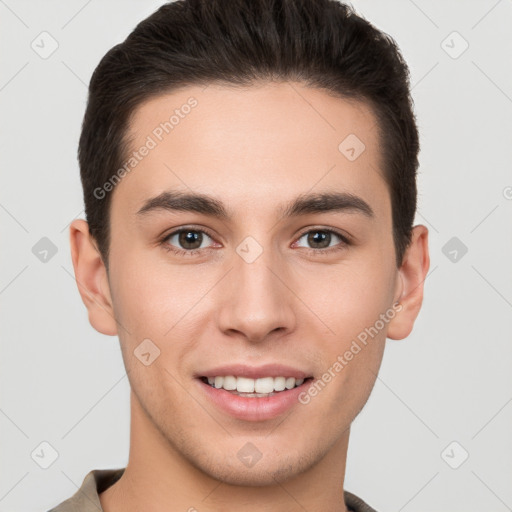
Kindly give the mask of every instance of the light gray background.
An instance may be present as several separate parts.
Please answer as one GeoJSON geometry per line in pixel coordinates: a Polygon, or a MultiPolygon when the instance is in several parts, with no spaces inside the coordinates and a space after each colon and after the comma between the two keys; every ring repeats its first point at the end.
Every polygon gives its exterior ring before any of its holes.
{"type": "MultiPolygon", "coordinates": [[[[388,341],[380,375],[367,405],[352,426],[345,488],[361,496],[379,511],[512,511],[512,347],[511,343],[512,257],[512,1],[363,0],[352,2],[358,12],[396,39],[411,69],[413,90],[421,140],[418,222],[430,228],[431,270],[426,280],[424,305],[412,334],[404,341],[388,341]],[[454,262],[442,252],[444,245],[455,236],[469,249],[454,262]],[[470,456],[457,470],[449,466],[459,464],[465,449],[470,456]],[[465,41],[470,47],[455,59],[465,41]],[[443,451],[455,440],[455,449],[443,451]]],[[[0,511],[44,511],[74,494],[90,469],[123,467],[127,463],[129,434],[129,388],[116,337],[101,336],[90,326],[73,277],[67,227],[74,217],[84,217],[76,151],[90,75],[102,56],[159,6],[160,1],[31,1],[0,0],[1,75],[0,80],[1,158],[0,217],[1,237],[0,294],[1,308],[0,511]],[[42,469],[30,455],[46,440],[59,454],[49,469],[42,469]],[[45,30],[58,42],[58,49],[45,60],[30,47],[45,30]],[[48,237],[59,251],[44,264],[31,250],[42,237],[48,237]]]]}

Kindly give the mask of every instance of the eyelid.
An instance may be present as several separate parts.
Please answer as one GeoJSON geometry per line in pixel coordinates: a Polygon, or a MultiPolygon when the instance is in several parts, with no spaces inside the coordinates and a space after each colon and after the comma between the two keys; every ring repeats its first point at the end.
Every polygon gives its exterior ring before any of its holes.
{"type": "Polygon", "coordinates": [[[187,224],[173,228],[169,231],[166,230],[160,237],[164,237],[165,238],[177,233],[188,230],[193,231],[205,232],[209,236],[213,238],[214,236],[212,232],[207,228],[201,225],[187,224]]]}

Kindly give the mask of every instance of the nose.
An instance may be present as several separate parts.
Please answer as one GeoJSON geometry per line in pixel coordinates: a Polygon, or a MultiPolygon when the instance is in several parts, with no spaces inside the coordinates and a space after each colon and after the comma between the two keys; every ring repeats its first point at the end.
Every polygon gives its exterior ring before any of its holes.
{"type": "Polygon", "coordinates": [[[275,333],[285,334],[295,329],[296,319],[293,303],[296,299],[284,265],[279,265],[276,257],[272,257],[269,250],[264,250],[256,260],[251,262],[235,253],[233,260],[233,267],[221,287],[217,290],[219,301],[221,305],[218,317],[219,327],[223,333],[232,337],[238,335],[253,343],[258,343],[267,339],[275,333]]]}

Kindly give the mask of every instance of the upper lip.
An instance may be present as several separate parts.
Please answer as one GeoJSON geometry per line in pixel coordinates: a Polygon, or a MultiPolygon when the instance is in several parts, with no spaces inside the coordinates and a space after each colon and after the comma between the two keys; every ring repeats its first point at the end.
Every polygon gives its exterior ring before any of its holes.
{"type": "Polygon", "coordinates": [[[312,374],[290,366],[279,364],[267,364],[260,366],[250,366],[243,364],[232,364],[230,365],[221,366],[198,373],[196,377],[205,377],[228,376],[228,375],[245,377],[254,379],[266,377],[293,377],[299,379],[304,379],[312,376],[312,374]]]}

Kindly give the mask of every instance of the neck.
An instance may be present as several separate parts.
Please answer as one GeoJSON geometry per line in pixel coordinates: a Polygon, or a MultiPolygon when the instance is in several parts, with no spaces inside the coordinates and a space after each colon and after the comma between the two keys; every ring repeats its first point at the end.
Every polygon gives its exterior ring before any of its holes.
{"type": "Polygon", "coordinates": [[[147,509],[157,512],[167,512],[171,509],[192,512],[217,512],[223,510],[243,510],[247,512],[265,511],[278,512],[296,512],[326,510],[337,512],[348,512],[342,494],[350,429],[345,430],[340,438],[319,462],[302,473],[281,481],[276,480],[274,485],[257,486],[233,485],[217,480],[192,464],[169,442],[146,414],[132,391],[131,400],[130,454],[128,463],[122,476],[116,483],[100,494],[100,501],[104,512],[132,512],[147,509]]]}

